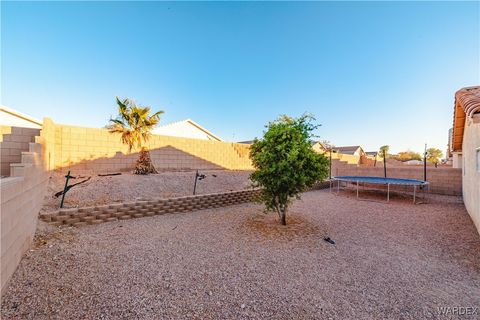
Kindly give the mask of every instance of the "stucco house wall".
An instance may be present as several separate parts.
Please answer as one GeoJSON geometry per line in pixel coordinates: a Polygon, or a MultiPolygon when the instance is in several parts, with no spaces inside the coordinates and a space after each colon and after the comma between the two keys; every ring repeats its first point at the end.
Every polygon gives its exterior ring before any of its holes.
{"type": "Polygon", "coordinates": [[[476,114],[471,118],[466,118],[463,140],[462,158],[463,162],[462,174],[463,186],[463,197],[465,205],[477,229],[480,234],[480,156],[477,154],[480,153],[480,114],[476,114]]]}

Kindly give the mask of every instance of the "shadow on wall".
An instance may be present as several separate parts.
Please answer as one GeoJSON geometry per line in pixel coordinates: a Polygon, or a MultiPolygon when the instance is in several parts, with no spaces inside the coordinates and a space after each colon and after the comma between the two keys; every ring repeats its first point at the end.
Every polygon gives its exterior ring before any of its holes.
{"type": "MultiPolygon", "coordinates": [[[[228,169],[219,165],[196,156],[176,148],[170,145],[150,150],[152,161],[156,169],[160,171],[165,170],[180,170],[203,169],[228,169]]],[[[135,152],[127,154],[121,152],[117,152],[113,157],[106,157],[94,158],[93,154],[91,160],[82,160],[78,162],[71,161],[67,159],[59,170],[64,171],[71,170],[77,172],[90,172],[109,173],[123,171],[123,172],[133,170],[136,162],[139,156],[139,152],[135,152]]]]}

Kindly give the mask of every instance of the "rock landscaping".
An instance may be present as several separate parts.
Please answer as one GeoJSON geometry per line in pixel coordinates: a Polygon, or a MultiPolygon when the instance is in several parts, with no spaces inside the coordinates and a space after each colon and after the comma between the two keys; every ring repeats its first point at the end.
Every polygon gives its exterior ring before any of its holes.
{"type": "Polygon", "coordinates": [[[443,319],[438,308],[461,306],[480,308],[480,238],[460,199],[455,197],[437,196],[427,204],[412,205],[411,200],[395,197],[389,202],[357,201],[354,193],[336,196],[324,189],[304,193],[301,200],[295,202],[287,216],[287,226],[280,226],[274,213],[264,214],[262,205],[249,203],[177,214],[166,214],[75,228],[50,226],[41,221],[33,247],[25,256],[12,278],[3,298],[1,309],[1,319],[346,319],[443,319]],[[324,241],[329,236],[336,244],[324,241]]]}

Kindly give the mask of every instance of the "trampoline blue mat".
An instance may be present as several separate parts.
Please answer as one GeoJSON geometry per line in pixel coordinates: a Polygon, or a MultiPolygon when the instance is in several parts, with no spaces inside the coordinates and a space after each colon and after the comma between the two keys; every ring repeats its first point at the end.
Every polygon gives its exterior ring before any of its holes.
{"type": "Polygon", "coordinates": [[[386,184],[407,185],[425,185],[429,183],[424,181],[414,179],[392,178],[377,177],[367,176],[337,176],[332,178],[335,180],[341,181],[356,182],[360,182],[378,184],[386,184]]]}

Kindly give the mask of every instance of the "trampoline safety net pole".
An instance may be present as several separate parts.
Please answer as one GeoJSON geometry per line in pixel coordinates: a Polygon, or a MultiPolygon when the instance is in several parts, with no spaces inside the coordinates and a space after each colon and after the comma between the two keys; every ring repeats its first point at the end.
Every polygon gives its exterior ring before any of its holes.
{"type": "Polygon", "coordinates": [[[427,175],[426,173],[427,167],[427,144],[425,144],[424,155],[424,180],[426,183],[427,179],[427,175]]]}
{"type": "Polygon", "coordinates": [[[383,156],[384,168],[384,177],[387,178],[386,163],[386,152],[384,148],[383,152],[383,156]]]}

